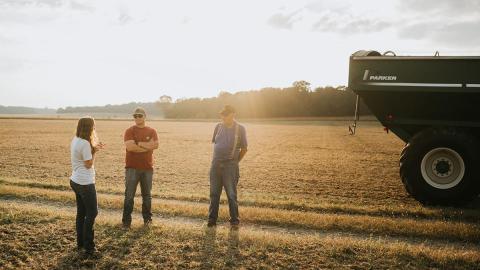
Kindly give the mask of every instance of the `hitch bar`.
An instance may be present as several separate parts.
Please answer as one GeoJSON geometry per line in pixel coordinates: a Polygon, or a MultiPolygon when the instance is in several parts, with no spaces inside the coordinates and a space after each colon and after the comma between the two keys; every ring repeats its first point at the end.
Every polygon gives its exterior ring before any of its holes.
{"type": "Polygon", "coordinates": [[[357,93],[356,97],[355,110],[354,123],[351,125],[349,125],[349,131],[350,135],[355,135],[357,125],[357,121],[359,121],[359,96],[357,93]]]}

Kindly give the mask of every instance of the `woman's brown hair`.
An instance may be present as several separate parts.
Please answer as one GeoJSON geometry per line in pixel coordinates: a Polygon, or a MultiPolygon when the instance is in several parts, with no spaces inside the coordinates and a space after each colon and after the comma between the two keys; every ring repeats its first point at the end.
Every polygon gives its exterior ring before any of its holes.
{"type": "Polygon", "coordinates": [[[77,125],[76,136],[83,139],[87,140],[90,144],[92,152],[92,155],[94,152],[94,145],[93,147],[94,141],[95,133],[94,129],[95,123],[94,119],[91,117],[84,117],[80,118],[77,125]]]}

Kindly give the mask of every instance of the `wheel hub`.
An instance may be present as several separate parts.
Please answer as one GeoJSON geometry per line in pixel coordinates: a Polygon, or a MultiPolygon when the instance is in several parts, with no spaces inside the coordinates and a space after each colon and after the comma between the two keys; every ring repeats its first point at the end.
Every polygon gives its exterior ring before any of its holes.
{"type": "Polygon", "coordinates": [[[435,175],[439,177],[447,177],[451,175],[453,171],[453,162],[447,158],[438,158],[440,159],[436,159],[432,164],[432,170],[435,175]]]}
{"type": "Polygon", "coordinates": [[[440,148],[435,148],[426,153],[421,162],[421,173],[427,184],[439,189],[449,189],[459,184],[463,178],[465,171],[465,165],[462,157],[454,150],[450,148],[442,147],[440,148]]]}

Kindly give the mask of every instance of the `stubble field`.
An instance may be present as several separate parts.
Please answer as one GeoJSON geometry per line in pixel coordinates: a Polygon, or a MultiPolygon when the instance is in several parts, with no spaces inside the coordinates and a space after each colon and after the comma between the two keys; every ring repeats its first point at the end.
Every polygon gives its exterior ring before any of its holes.
{"type": "MultiPolygon", "coordinates": [[[[108,146],[96,156],[96,182],[100,212],[96,226],[97,243],[101,256],[95,259],[85,259],[74,251],[74,193],[69,189],[70,163],[69,145],[76,126],[76,120],[54,120],[0,119],[0,268],[77,268],[81,267],[114,268],[261,268],[301,268],[416,269],[420,268],[447,269],[480,269],[480,204],[478,199],[466,208],[425,207],[413,200],[404,190],[398,175],[398,159],[403,143],[392,134],[385,134],[380,125],[372,122],[360,124],[357,135],[348,136],[347,123],[342,121],[278,122],[246,122],[249,150],[241,164],[239,188],[240,215],[242,224],[239,230],[230,230],[228,223],[228,207],[222,203],[220,225],[217,229],[205,228],[209,190],[208,173],[212,152],[211,137],[215,122],[186,122],[152,121],[147,124],[158,131],[160,146],[154,153],[155,165],[153,192],[154,226],[147,229],[140,225],[141,218],[136,215],[133,229],[125,231],[120,226],[124,187],[124,162],[123,131],[133,124],[129,121],[96,121],[99,138],[108,146]]],[[[142,200],[137,200],[135,208],[138,213],[142,200]]]]}

